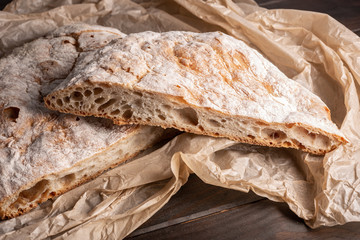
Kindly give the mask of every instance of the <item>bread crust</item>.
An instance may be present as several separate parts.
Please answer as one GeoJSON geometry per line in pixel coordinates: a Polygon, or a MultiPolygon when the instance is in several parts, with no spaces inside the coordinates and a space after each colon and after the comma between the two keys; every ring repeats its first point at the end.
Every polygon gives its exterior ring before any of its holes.
{"type": "MultiPolygon", "coordinates": [[[[12,206],[5,208],[0,208],[0,215],[1,219],[9,219],[20,215],[27,212],[36,207],[41,203],[56,197],[81,185],[95,178],[105,171],[115,167],[129,159],[134,157],[143,150],[150,147],[163,138],[164,131],[158,128],[135,125],[133,124],[127,133],[126,139],[122,138],[96,155],[100,155],[105,152],[110,148],[115,148],[124,150],[122,155],[121,152],[117,157],[101,168],[98,168],[96,172],[90,174],[86,174],[82,177],[67,185],[50,192],[50,194],[43,194],[34,202],[24,208],[15,208],[12,206]],[[123,142],[130,141],[134,143],[130,148],[123,142]],[[146,141],[142,140],[146,139],[146,141]]],[[[97,162],[93,160],[94,156],[90,156],[89,158],[83,159],[67,169],[60,169],[36,179],[28,184],[21,187],[14,195],[6,197],[2,199],[1,205],[7,201],[25,190],[30,189],[35,185],[45,179],[51,179],[51,176],[65,176],[75,172],[73,169],[78,168],[83,170],[88,162],[97,162]]]]}
{"type": "Polygon", "coordinates": [[[26,44],[13,50],[13,52],[0,60],[0,116],[0,174],[0,218],[4,219],[17,216],[34,208],[38,204],[69,190],[95,177],[105,170],[118,164],[135,155],[140,151],[150,146],[160,139],[163,130],[159,128],[132,125],[122,126],[113,125],[110,121],[103,119],[77,117],[48,110],[44,105],[43,98],[49,92],[67,76],[72,69],[80,55],[108,44],[111,40],[124,37],[124,34],[115,29],[98,26],[91,26],[84,24],[76,24],[59,28],[49,35],[26,44]],[[89,165],[93,161],[97,161],[99,165],[92,170],[89,165]],[[115,152],[114,157],[110,158],[106,155],[108,151],[115,152]],[[138,141],[137,145],[131,141],[138,141]]]}
{"type": "Polygon", "coordinates": [[[89,54],[80,60],[66,80],[44,99],[50,109],[86,116],[92,115],[112,119],[116,124],[136,123],[175,128],[189,132],[229,138],[238,141],[269,146],[292,147],[316,154],[323,154],[347,142],[344,136],[330,119],[330,111],[320,98],[296,82],[290,79],[259,53],[241,41],[220,32],[204,33],[196,33],[175,31],[163,33],[146,32],[131,34],[89,54]],[[217,130],[206,123],[206,118],[225,118],[233,122],[250,121],[250,127],[263,129],[267,126],[288,136],[292,134],[297,135],[281,142],[265,136],[261,132],[248,134],[246,129],[239,130],[235,128],[231,132],[224,129],[217,130]],[[172,109],[179,110],[189,108],[196,113],[196,124],[188,124],[172,119],[169,114],[166,121],[157,120],[155,111],[158,105],[169,105],[172,109]],[[80,99],[72,98],[77,88],[81,90],[101,88],[104,94],[94,94],[80,99]],[[136,103],[140,98],[146,106],[145,101],[154,101],[153,105],[148,105],[141,110],[151,112],[151,120],[147,121],[146,116],[136,109],[136,103]],[[55,100],[70,99],[70,103],[59,106],[55,100]],[[127,112],[126,105],[131,105],[131,117],[127,112]],[[122,105],[123,100],[129,102],[122,105]],[[127,98],[123,97],[124,94],[128,94],[127,98]],[[127,101],[131,98],[133,102],[127,101]]]}

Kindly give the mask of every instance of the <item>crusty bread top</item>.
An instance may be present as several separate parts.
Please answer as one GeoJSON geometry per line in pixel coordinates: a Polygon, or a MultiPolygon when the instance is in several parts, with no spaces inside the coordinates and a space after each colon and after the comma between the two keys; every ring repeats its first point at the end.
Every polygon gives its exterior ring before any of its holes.
{"type": "MultiPolygon", "coordinates": [[[[238,116],[253,119],[259,119],[263,122],[281,124],[299,124],[316,132],[321,130],[321,132],[330,135],[341,143],[346,143],[344,136],[330,119],[330,111],[320,98],[296,82],[288,78],[275,66],[255,50],[251,48],[243,42],[220,32],[200,33],[174,31],[163,33],[147,32],[131,34],[121,39],[115,40],[110,44],[96,51],[89,53],[79,61],[70,75],[53,93],[46,97],[50,104],[51,97],[55,98],[61,96],[61,91],[83,86],[87,84],[94,84],[108,86],[121,86],[126,89],[143,92],[147,92],[165,96],[170,100],[179,101],[195,108],[201,108],[231,116],[238,116]]],[[[86,115],[90,114],[75,106],[73,110],[69,109],[63,109],[55,103],[53,107],[61,111],[77,113],[83,111],[86,115]]]]}
{"type": "Polygon", "coordinates": [[[125,36],[115,29],[96,26],[90,26],[83,24],[77,24],[60,28],[48,36],[33,41],[13,50],[12,54],[0,59],[0,176],[0,203],[7,197],[13,194],[21,188],[47,174],[61,171],[71,167],[78,162],[87,158],[99,152],[136,131],[137,126],[116,126],[107,120],[98,121],[100,119],[77,117],[48,110],[43,104],[43,97],[53,89],[71,70],[77,59],[80,52],[102,46],[113,39],[125,36]]]}

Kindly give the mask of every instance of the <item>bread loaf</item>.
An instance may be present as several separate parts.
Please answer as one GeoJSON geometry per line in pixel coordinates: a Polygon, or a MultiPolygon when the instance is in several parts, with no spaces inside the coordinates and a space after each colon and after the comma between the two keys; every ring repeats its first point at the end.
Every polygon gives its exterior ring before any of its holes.
{"type": "Polygon", "coordinates": [[[64,82],[45,98],[46,105],[51,109],[83,116],[95,116],[108,118],[119,124],[131,123],[175,128],[194,133],[227,138],[247,143],[278,147],[289,147],[303,150],[315,154],[324,154],[345,143],[345,138],[330,118],[330,111],[320,98],[299,84],[285,76],[280,70],[256,51],[241,41],[220,32],[204,33],[197,33],[173,31],[164,33],[147,32],[132,34],[120,39],[116,39],[110,44],[98,50],[84,55],[64,82]]]}
{"type": "Polygon", "coordinates": [[[98,175],[103,171],[120,163],[153,144],[160,139],[163,129],[155,127],[131,125],[121,126],[114,125],[110,120],[90,117],[86,118],[56,112],[49,110],[44,106],[43,97],[47,94],[68,75],[81,54],[100,47],[106,44],[113,39],[120,38],[126,35],[115,29],[96,26],[81,25],[77,24],[59,28],[48,36],[33,41],[13,50],[12,54],[0,59],[0,205],[0,219],[13,217],[28,211],[47,199],[54,197],[98,175]]]}

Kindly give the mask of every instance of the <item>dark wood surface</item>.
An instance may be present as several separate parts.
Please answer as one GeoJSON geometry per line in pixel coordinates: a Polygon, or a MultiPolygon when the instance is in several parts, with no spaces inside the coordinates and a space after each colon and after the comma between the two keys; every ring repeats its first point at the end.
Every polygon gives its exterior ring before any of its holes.
{"type": "MultiPolygon", "coordinates": [[[[193,175],[177,194],[157,213],[127,238],[128,240],[153,239],[194,239],[198,240],[221,239],[345,239],[360,239],[360,223],[349,223],[342,226],[324,227],[313,230],[307,227],[302,220],[291,211],[285,203],[276,203],[251,193],[244,193],[208,185],[204,183],[197,177],[193,175]]],[[[321,12],[329,14],[360,36],[360,0],[256,0],[260,6],[270,9],[280,8],[297,9],[321,12]]]]}
{"type": "Polygon", "coordinates": [[[186,185],[157,213],[142,226],[130,235],[127,239],[137,240],[142,239],[195,239],[199,240],[220,239],[317,239],[360,239],[360,223],[349,223],[342,226],[330,227],[325,227],[313,230],[307,227],[302,220],[289,210],[287,205],[283,203],[275,203],[263,198],[261,198],[252,193],[244,193],[207,185],[193,174],[186,185]]]}

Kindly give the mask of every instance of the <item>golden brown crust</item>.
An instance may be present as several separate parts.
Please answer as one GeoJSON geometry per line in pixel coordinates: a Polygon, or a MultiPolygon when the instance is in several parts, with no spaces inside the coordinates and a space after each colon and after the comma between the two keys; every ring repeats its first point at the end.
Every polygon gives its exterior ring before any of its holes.
{"type": "MultiPolygon", "coordinates": [[[[290,148],[299,149],[305,152],[308,152],[317,155],[323,155],[333,150],[343,142],[346,143],[347,141],[343,138],[336,135],[332,136],[339,141],[339,145],[333,145],[330,150],[326,150],[320,149],[316,151],[312,150],[306,148],[298,142],[293,142],[279,143],[275,141],[271,142],[258,138],[254,138],[253,136],[249,137],[236,137],[229,135],[226,137],[232,140],[244,143],[265,146],[277,147],[286,148],[290,148]]],[[[208,132],[203,129],[192,129],[182,128],[178,126],[174,125],[161,125],[159,126],[165,129],[168,128],[175,128],[183,131],[201,135],[206,135],[214,137],[225,137],[213,132],[208,132]]],[[[129,124],[129,121],[116,120],[114,119],[114,123],[120,125],[129,124]]],[[[145,125],[149,122],[136,120],[137,121],[131,121],[131,123],[136,124],[145,125]]],[[[268,124],[268,126],[276,126],[276,124],[268,124]]],[[[317,128],[316,131],[320,131],[317,128]]]]}
{"type": "Polygon", "coordinates": [[[28,211],[47,199],[58,195],[82,183],[155,143],[159,139],[163,130],[155,127],[133,126],[116,126],[108,120],[89,117],[85,118],[51,111],[45,107],[42,98],[52,90],[68,75],[81,54],[107,44],[110,40],[123,37],[124,34],[115,29],[98,26],[91,26],[84,24],[76,24],[60,28],[47,36],[33,41],[15,49],[12,53],[0,60],[0,89],[7,89],[0,92],[0,169],[1,173],[0,182],[0,218],[10,218],[28,211]],[[92,160],[97,162],[95,168],[91,167],[92,160]]]}
{"type": "Polygon", "coordinates": [[[128,35],[97,51],[88,53],[87,57],[77,63],[71,75],[49,95],[44,99],[47,107],[54,110],[87,116],[91,115],[108,118],[119,124],[130,123],[139,123],[165,127],[172,127],[194,133],[226,137],[238,141],[269,146],[292,147],[316,154],[323,154],[347,142],[344,136],[330,118],[329,110],[319,97],[289,78],[256,51],[243,42],[221,33],[195,33],[174,31],[165,33],[144,32],[128,35]],[[91,92],[87,97],[84,91],[91,92]],[[257,123],[266,123],[266,127],[257,123]],[[61,101],[60,106],[56,101],[61,101]],[[101,89],[100,93],[95,91],[101,89]]]}
{"type": "MultiPolygon", "coordinates": [[[[139,150],[129,155],[124,158],[120,159],[117,160],[119,161],[114,162],[109,166],[107,166],[94,174],[82,178],[72,184],[56,191],[51,192],[48,196],[43,196],[37,200],[37,202],[33,204],[26,208],[19,208],[18,207],[17,212],[13,209],[9,208],[4,211],[0,210],[0,219],[3,220],[10,219],[18,216],[28,212],[39,205],[40,204],[50,199],[52,199],[79,186],[97,177],[107,170],[115,167],[129,159],[130,159],[136,156],[141,150],[139,150]]],[[[155,142],[153,142],[144,147],[144,149],[145,149],[152,146],[155,142]]],[[[41,179],[37,179],[34,183],[30,184],[30,186],[37,182],[41,182],[41,179]]]]}

